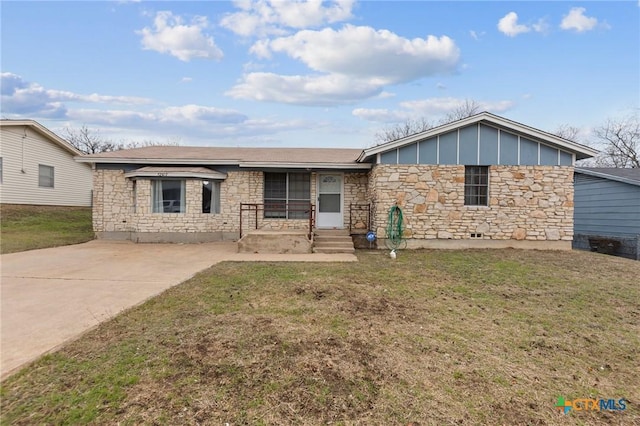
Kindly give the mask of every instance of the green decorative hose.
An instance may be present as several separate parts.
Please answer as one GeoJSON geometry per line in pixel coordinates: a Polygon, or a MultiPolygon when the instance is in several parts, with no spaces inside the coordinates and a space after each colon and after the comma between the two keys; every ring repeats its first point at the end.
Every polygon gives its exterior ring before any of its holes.
{"type": "Polygon", "coordinates": [[[399,206],[395,205],[390,208],[389,213],[388,220],[386,245],[389,249],[395,251],[407,242],[403,239],[403,214],[402,210],[399,206]]]}

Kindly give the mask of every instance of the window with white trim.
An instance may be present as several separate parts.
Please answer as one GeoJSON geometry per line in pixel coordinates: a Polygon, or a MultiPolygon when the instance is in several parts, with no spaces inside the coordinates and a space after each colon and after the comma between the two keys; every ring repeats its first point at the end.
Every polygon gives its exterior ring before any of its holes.
{"type": "Polygon", "coordinates": [[[38,184],[39,187],[45,187],[54,188],[54,166],[48,166],[39,164],[38,169],[39,167],[38,184]]]}
{"type": "Polygon", "coordinates": [[[220,192],[221,182],[214,180],[202,180],[202,213],[220,214],[220,192]]]}
{"type": "Polygon", "coordinates": [[[464,200],[464,205],[475,206],[488,206],[488,166],[465,166],[465,177],[464,200]]]}
{"type": "Polygon", "coordinates": [[[271,218],[296,219],[309,219],[311,200],[310,202],[311,177],[310,173],[276,173],[264,172],[264,218],[271,218]]]}
{"type": "Polygon", "coordinates": [[[152,213],[185,213],[185,180],[171,179],[173,180],[151,180],[152,204],[152,213]]]}

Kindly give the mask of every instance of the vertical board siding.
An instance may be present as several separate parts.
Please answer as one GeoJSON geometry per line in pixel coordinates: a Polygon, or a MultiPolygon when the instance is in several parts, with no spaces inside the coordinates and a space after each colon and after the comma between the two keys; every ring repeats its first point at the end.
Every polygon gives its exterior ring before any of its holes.
{"type": "Polygon", "coordinates": [[[457,131],[454,131],[443,134],[439,136],[439,164],[448,165],[457,165],[457,131]]]}
{"type": "Polygon", "coordinates": [[[438,164],[437,159],[437,138],[433,137],[419,142],[419,164],[438,164]]]}
{"type": "Polygon", "coordinates": [[[458,164],[474,165],[478,165],[478,125],[472,125],[459,129],[459,149],[458,164]]]}
{"type": "Polygon", "coordinates": [[[540,144],[540,165],[558,165],[558,150],[543,144],[540,144]]]}
{"type": "Polygon", "coordinates": [[[479,165],[491,165],[498,164],[498,130],[488,126],[480,125],[480,146],[479,148],[480,152],[479,165]]]}
{"type": "Polygon", "coordinates": [[[411,143],[380,154],[381,164],[430,164],[453,165],[518,165],[569,166],[573,165],[573,155],[554,147],[493,127],[482,124],[474,124],[420,141],[411,143]]]}
{"type": "Polygon", "coordinates": [[[499,132],[500,142],[500,165],[518,165],[519,162],[518,137],[515,135],[507,132],[501,131],[499,132]]]}
{"type": "Polygon", "coordinates": [[[91,206],[92,177],[91,167],[87,164],[75,162],[71,153],[27,127],[25,137],[25,128],[16,126],[8,127],[3,126],[0,142],[0,155],[3,159],[3,180],[0,186],[0,202],[10,204],[58,205],[67,206],[91,206]],[[39,164],[54,167],[54,188],[38,187],[39,164]]]}
{"type": "Polygon", "coordinates": [[[417,142],[409,145],[399,148],[398,161],[399,164],[417,164],[417,142]]]}
{"type": "Polygon", "coordinates": [[[576,173],[575,178],[574,211],[574,228],[576,234],[622,237],[627,236],[635,236],[640,234],[640,186],[625,183],[597,177],[576,173]]]}
{"type": "Polygon", "coordinates": [[[565,166],[569,166],[573,165],[573,158],[572,154],[569,153],[564,151],[560,151],[560,165],[565,166]]]}
{"type": "Polygon", "coordinates": [[[438,164],[438,142],[437,138],[430,138],[419,142],[418,156],[420,156],[418,159],[418,164],[438,164]]]}
{"type": "Polygon", "coordinates": [[[385,152],[380,154],[380,163],[383,164],[397,164],[397,149],[393,149],[393,150],[385,152]]]}
{"type": "MultiPolygon", "coordinates": [[[[520,165],[538,165],[538,143],[525,138],[520,138],[520,165]]],[[[557,164],[557,158],[556,161],[557,164]]]]}

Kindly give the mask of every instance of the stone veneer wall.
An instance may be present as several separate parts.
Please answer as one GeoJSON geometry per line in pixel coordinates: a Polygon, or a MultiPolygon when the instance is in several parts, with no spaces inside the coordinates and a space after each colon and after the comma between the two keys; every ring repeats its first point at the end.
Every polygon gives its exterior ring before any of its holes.
{"type": "MultiPolygon", "coordinates": [[[[369,202],[367,194],[368,173],[345,173],[344,178],[344,195],[343,199],[344,225],[344,229],[349,229],[350,211],[349,213],[350,204],[355,203],[364,204],[369,202]]],[[[352,227],[359,230],[366,231],[366,214],[363,212],[354,212],[352,219],[352,227]]]]}
{"type": "MultiPolygon", "coordinates": [[[[151,179],[126,179],[122,170],[94,170],[93,213],[93,227],[99,238],[131,239],[135,241],[207,241],[237,239],[239,234],[240,203],[263,203],[264,179],[262,171],[231,171],[227,173],[227,178],[221,182],[221,209],[220,214],[201,213],[202,199],[202,179],[186,179],[186,204],[184,213],[151,213],[151,179]]],[[[367,185],[367,173],[345,173],[344,192],[345,227],[348,227],[349,214],[349,203],[366,201],[367,185]]],[[[307,230],[310,222],[306,219],[295,220],[273,219],[264,219],[261,210],[258,214],[258,228],[276,230],[307,230]]],[[[255,214],[247,211],[243,215],[243,233],[256,228],[255,214]]],[[[311,173],[311,201],[316,200],[316,173],[311,173]]]]}
{"type": "Polygon", "coordinates": [[[568,249],[573,236],[573,168],[557,166],[489,166],[489,206],[464,206],[465,166],[425,165],[376,165],[370,173],[368,191],[374,210],[374,229],[380,238],[385,238],[389,208],[396,203],[403,209],[406,238],[410,247],[435,247],[439,240],[472,240],[471,233],[482,234],[479,239],[492,246],[488,240],[535,242],[558,242],[557,246],[568,249]]]}
{"type": "Polygon", "coordinates": [[[202,213],[202,179],[186,179],[185,213],[152,213],[151,200],[151,180],[147,179],[132,180],[124,177],[124,172],[120,170],[95,170],[94,175],[94,191],[93,222],[94,230],[99,236],[143,241],[182,240],[205,241],[229,239],[237,239],[239,232],[240,203],[261,203],[263,195],[263,181],[262,172],[249,171],[229,172],[226,179],[221,182],[220,214],[202,213]],[[199,238],[193,235],[181,239],[175,235],[181,233],[201,234],[199,238]],[[159,235],[166,234],[166,239],[159,235]],[[151,234],[157,234],[154,238],[151,234]]]}

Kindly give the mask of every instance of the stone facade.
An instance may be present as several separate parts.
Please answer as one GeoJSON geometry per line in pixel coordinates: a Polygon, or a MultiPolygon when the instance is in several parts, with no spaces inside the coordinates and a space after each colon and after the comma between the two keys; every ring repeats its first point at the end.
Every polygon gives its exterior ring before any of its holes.
{"type": "Polygon", "coordinates": [[[94,177],[93,227],[98,236],[139,241],[204,241],[237,239],[239,230],[240,203],[262,203],[263,183],[262,172],[229,172],[226,179],[221,182],[220,195],[220,214],[202,213],[202,179],[185,179],[185,198],[186,204],[184,213],[153,213],[151,201],[151,179],[126,179],[122,170],[95,170],[94,177]],[[181,239],[175,234],[186,234],[181,239]]]}
{"type": "MultiPolygon", "coordinates": [[[[344,173],[344,227],[349,229],[349,207],[351,203],[372,204],[372,228],[381,240],[385,238],[389,208],[397,203],[404,211],[405,236],[410,247],[435,247],[444,242],[473,242],[475,246],[499,246],[500,242],[521,242],[520,246],[546,248],[536,243],[550,243],[570,249],[573,233],[573,168],[558,166],[489,166],[489,206],[464,206],[465,166],[419,165],[377,165],[368,173],[344,173]]],[[[202,213],[202,179],[186,179],[186,204],[184,213],[151,213],[151,179],[126,179],[123,170],[94,170],[93,227],[99,238],[129,239],[141,242],[193,242],[238,239],[240,232],[240,203],[263,204],[264,173],[260,171],[229,171],[220,188],[220,214],[202,213]]],[[[249,210],[243,213],[243,232],[254,230],[308,230],[309,220],[264,219],[261,209],[257,215],[249,210]]],[[[355,213],[351,220],[352,228],[363,231],[368,230],[366,214],[355,213]]],[[[311,174],[311,200],[315,205],[317,173],[311,174]]]]}
{"type": "Polygon", "coordinates": [[[373,228],[381,239],[386,235],[389,208],[395,204],[402,208],[405,228],[404,235],[410,247],[442,247],[441,240],[477,240],[473,246],[498,247],[497,241],[522,241],[521,246],[537,247],[530,242],[554,242],[557,248],[569,249],[573,234],[573,168],[556,166],[489,166],[489,206],[464,206],[465,167],[456,165],[376,165],[370,173],[368,185],[368,196],[373,204],[374,214],[373,228]]]}
{"type": "MultiPolygon", "coordinates": [[[[229,171],[220,186],[220,214],[202,213],[202,179],[185,179],[185,198],[186,204],[184,213],[153,213],[151,199],[151,180],[143,178],[132,179],[126,178],[123,170],[112,170],[96,169],[94,173],[93,208],[93,228],[99,238],[129,239],[141,242],[194,242],[238,239],[240,232],[240,203],[262,204],[264,191],[264,173],[260,171],[229,171]]],[[[257,213],[258,222],[256,227],[256,213],[246,210],[243,214],[243,233],[254,229],[273,230],[309,230],[309,219],[265,219],[261,210],[257,213]]],[[[344,226],[349,227],[349,204],[353,202],[365,202],[367,190],[367,173],[344,173],[344,226]]],[[[317,175],[314,171],[311,175],[311,196],[312,204],[317,199],[316,184],[317,175]]]]}

